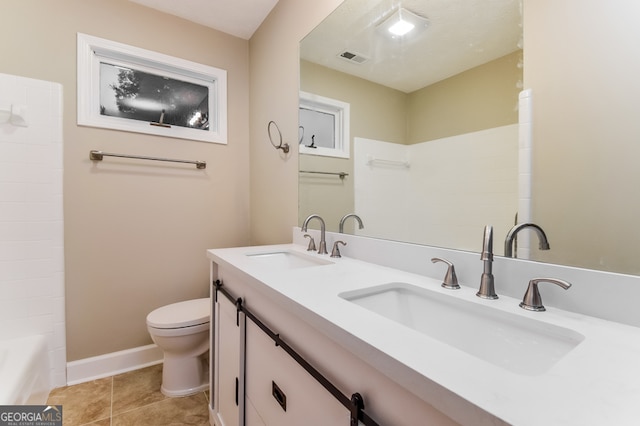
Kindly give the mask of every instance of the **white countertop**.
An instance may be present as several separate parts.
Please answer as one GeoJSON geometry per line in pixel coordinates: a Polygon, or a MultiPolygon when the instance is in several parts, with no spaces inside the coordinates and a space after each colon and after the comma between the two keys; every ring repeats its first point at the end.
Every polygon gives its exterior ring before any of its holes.
{"type": "Polygon", "coordinates": [[[291,309],[305,321],[456,421],[465,424],[496,424],[498,419],[513,425],[637,425],[640,421],[640,329],[634,327],[548,307],[546,312],[529,312],[518,307],[520,300],[501,295],[498,300],[484,300],[475,296],[477,289],[466,287],[453,291],[442,288],[439,280],[344,257],[335,259],[309,252],[298,244],[279,245],[208,250],[208,257],[217,264],[236,267],[264,285],[263,291],[285,307],[291,309]],[[356,305],[339,297],[340,293],[390,282],[408,283],[472,303],[486,305],[505,312],[570,329],[584,336],[584,340],[548,370],[538,375],[518,374],[499,367],[356,305]],[[291,250],[335,263],[294,269],[269,268],[246,254],[291,250]],[[462,404],[443,397],[442,387],[474,405],[462,404]],[[481,415],[474,406],[491,415],[481,415]]]}

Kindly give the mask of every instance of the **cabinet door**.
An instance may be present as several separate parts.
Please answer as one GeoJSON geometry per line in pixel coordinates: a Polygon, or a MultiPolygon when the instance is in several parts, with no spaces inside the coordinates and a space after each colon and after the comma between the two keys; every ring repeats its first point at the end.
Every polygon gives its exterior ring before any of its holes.
{"type": "Polygon", "coordinates": [[[242,372],[244,348],[244,314],[237,317],[235,305],[228,300],[223,294],[219,293],[215,306],[214,359],[214,384],[212,388],[212,396],[214,416],[214,421],[217,426],[239,426],[244,424],[244,381],[242,372]]]}
{"type": "Polygon", "coordinates": [[[256,420],[263,423],[252,424],[247,416],[247,426],[256,426],[260,424],[271,426],[328,426],[349,426],[349,412],[291,357],[251,321],[246,321],[246,388],[247,406],[252,405],[259,416],[256,420]]]}
{"type": "Polygon", "coordinates": [[[245,416],[246,425],[257,426],[267,426],[262,419],[255,408],[251,403],[251,402],[248,398],[245,400],[245,404],[246,418],[245,416]]]}

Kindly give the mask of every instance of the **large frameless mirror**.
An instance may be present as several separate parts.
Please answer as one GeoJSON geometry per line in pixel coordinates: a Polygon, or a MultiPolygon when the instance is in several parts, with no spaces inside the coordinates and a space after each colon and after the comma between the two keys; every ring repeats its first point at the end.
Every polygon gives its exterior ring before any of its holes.
{"type": "MultiPolygon", "coordinates": [[[[300,224],[308,214],[319,213],[326,221],[328,230],[337,231],[340,218],[351,212],[357,213],[365,224],[361,231],[351,223],[344,225],[347,232],[366,236],[477,251],[484,224],[494,224],[496,239],[503,238],[515,222],[518,208],[518,97],[522,87],[522,20],[520,0],[483,2],[419,0],[347,0],[304,39],[300,47],[300,70],[301,92],[341,100],[351,106],[350,127],[351,155],[347,158],[329,158],[310,155],[305,147],[300,148],[299,215],[300,224]],[[389,32],[403,18],[414,30],[402,35],[389,32]]],[[[501,252],[500,244],[496,244],[496,253],[501,252]]]]}
{"type": "Polygon", "coordinates": [[[528,202],[530,219],[546,230],[551,250],[539,250],[534,232],[518,233],[518,247],[527,244],[532,260],[639,275],[640,228],[634,225],[640,210],[635,187],[640,175],[636,160],[640,123],[637,119],[637,77],[640,66],[632,2],[601,3],[543,2],[532,0],[346,0],[300,43],[300,74],[301,90],[350,103],[352,153],[349,159],[332,159],[300,154],[300,169],[343,173],[337,175],[299,174],[299,223],[311,212],[321,214],[334,232],[342,215],[352,212],[361,215],[365,229],[354,229],[352,221],[344,230],[351,233],[478,252],[484,224],[494,224],[495,252],[502,255],[502,240],[512,224],[526,220],[528,202]],[[392,21],[401,15],[417,16],[415,35],[387,35],[392,21]],[[525,97],[517,103],[524,80],[525,97]],[[593,33],[592,22],[598,21],[600,31],[593,33]],[[581,13],[564,13],[570,9],[581,13]]]}

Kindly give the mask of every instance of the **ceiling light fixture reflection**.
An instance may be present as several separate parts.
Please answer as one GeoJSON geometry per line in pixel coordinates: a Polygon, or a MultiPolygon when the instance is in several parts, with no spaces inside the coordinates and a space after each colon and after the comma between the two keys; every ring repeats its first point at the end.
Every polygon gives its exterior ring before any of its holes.
{"type": "Polygon", "coordinates": [[[391,26],[388,30],[391,33],[398,36],[402,36],[408,33],[413,29],[415,28],[415,25],[414,25],[409,22],[402,20],[400,20],[391,26]]]}
{"type": "Polygon", "coordinates": [[[377,26],[377,31],[386,36],[395,39],[399,38],[414,37],[427,28],[428,24],[428,20],[404,8],[400,7],[377,26]]]}

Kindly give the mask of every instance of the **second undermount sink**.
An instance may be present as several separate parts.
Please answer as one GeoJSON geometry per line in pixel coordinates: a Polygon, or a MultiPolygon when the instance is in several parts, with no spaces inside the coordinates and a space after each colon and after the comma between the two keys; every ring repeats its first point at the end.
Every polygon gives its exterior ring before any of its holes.
{"type": "Polygon", "coordinates": [[[324,265],[333,264],[330,260],[322,259],[293,251],[283,250],[284,251],[279,251],[256,253],[250,253],[246,255],[253,260],[261,264],[270,268],[283,269],[293,269],[324,265]]]}
{"type": "Polygon", "coordinates": [[[585,339],[583,335],[572,330],[496,309],[485,305],[467,301],[410,284],[397,282],[341,293],[340,297],[394,321],[497,366],[518,374],[527,375],[538,375],[544,373],[585,339]]]}

